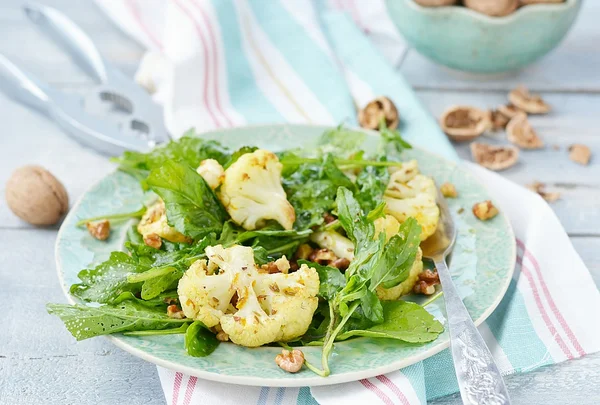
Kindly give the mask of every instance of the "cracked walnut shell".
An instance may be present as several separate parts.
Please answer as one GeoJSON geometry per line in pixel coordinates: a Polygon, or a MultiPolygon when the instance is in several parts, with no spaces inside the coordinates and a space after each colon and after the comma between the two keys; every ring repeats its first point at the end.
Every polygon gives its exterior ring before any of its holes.
{"type": "Polygon", "coordinates": [[[466,106],[452,106],[443,113],[440,119],[440,124],[444,132],[454,141],[469,141],[475,139],[491,127],[490,111],[484,111],[474,107],[466,106]]]}
{"type": "Polygon", "coordinates": [[[529,114],[544,114],[549,112],[551,108],[538,94],[531,94],[527,88],[523,86],[519,86],[510,92],[508,98],[511,103],[518,108],[529,114]]]}
{"type": "Polygon", "coordinates": [[[464,5],[469,8],[489,16],[494,16],[496,17],[505,16],[515,11],[519,5],[519,0],[464,0],[464,5]]]}
{"type": "Polygon", "coordinates": [[[472,143],[470,146],[473,160],[480,165],[494,171],[503,170],[513,166],[517,163],[519,154],[519,149],[513,146],[497,146],[480,143],[472,143]]]}
{"type": "Polygon", "coordinates": [[[590,148],[586,146],[581,144],[574,144],[569,147],[569,158],[573,161],[582,165],[588,165],[591,157],[591,153],[590,148]]]}
{"type": "Polygon", "coordinates": [[[358,121],[361,127],[368,129],[376,130],[379,129],[379,125],[382,118],[384,117],[387,128],[392,129],[396,129],[399,124],[399,114],[397,109],[393,102],[388,97],[381,96],[371,101],[362,109],[358,112],[358,121]]]}
{"type": "Polygon", "coordinates": [[[48,171],[41,166],[28,165],[17,169],[12,174],[6,184],[5,193],[6,203],[13,213],[23,220],[34,225],[52,225],[58,222],[68,210],[68,196],[64,187],[60,181],[48,171]]]}
{"type": "Polygon", "coordinates": [[[536,131],[531,126],[525,113],[521,113],[510,120],[506,127],[507,137],[510,142],[524,149],[538,149],[543,148],[544,144],[542,140],[537,135],[536,131]]]}

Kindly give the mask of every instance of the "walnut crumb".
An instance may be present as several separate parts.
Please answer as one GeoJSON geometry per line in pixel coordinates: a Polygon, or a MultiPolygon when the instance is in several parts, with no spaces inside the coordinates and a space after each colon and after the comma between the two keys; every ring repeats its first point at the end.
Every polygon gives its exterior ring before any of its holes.
{"type": "Polygon", "coordinates": [[[545,191],[546,184],[542,183],[537,181],[533,183],[526,186],[530,190],[538,194],[545,200],[548,202],[553,202],[560,199],[561,194],[557,192],[549,192],[545,191]]]}
{"type": "Polygon", "coordinates": [[[87,222],[86,226],[91,236],[98,240],[104,241],[109,238],[110,232],[110,222],[107,220],[99,220],[101,221],[87,222]]]}
{"type": "Polygon", "coordinates": [[[569,147],[569,158],[573,161],[582,165],[588,165],[591,157],[591,150],[587,146],[580,144],[574,144],[569,147]]]}
{"type": "Polygon", "coordinates": [[[479,219],[483,221],[490,219],[496,216],[499,212],[495,206],[494,206],[490,200],[485,201],[474,204],[472,210],[474,215],[479,219]]]}
{"type": "Polygon", "coordinates": [[[304,363],[304,356],[303,352],[297,349],[291,351],[283,349],[281,354],[278,354],[275,359],[276,364],[282,369],[286,371],[291,373],[295,373],[299,371],[304,363]]]}
{"type": "Polygon", "coordinates": [[[413,288],[413,292],[417,294],[430,295],[435,294],[435,285],[441,284],[440,283],[438,272],[434,272],[428,269],[419,274],[419,279],[413,288]]]}
{"type": "Polygon", "coordinates": [[[449,198],[455,198],[459,196],[455,187],[452,183],[446,182],[440,186],[440,191],[444,197],[449,198]]]}
{"type": "Polygon", "coordinates": [[[155,233],[150,233],[152,234],[145,235],[143,238],[144,243],[148,246],[149,246],[159,250],[162,245],[162,240],[159,235],[155,233]]]}
{"type": "Polygon", "coordinates": [[[169,305],[167,308],[167,315],[169,318],[178,319],[184,319],[185,315],[183,311],[176,305],[169,305]]]}

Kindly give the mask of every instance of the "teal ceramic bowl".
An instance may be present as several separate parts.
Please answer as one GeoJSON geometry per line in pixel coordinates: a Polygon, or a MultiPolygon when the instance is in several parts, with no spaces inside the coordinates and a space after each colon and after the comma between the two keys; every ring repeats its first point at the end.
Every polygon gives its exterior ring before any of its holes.
{"type": "Polygon", "coordinates": [[[408,43],[423,55],[438,63],[454,69],[479,73],[496,73],[519,69],[542,57],[559,44],[574,22],[581,5],[581,0],[568,0],[559,4],[539,4],[522,7],[515,12],[505,17],[490,17],[465,7],[452,6],[446,7],[423,7],[411,0],[386,0],[387,5],[391,18],[408,43]]]}

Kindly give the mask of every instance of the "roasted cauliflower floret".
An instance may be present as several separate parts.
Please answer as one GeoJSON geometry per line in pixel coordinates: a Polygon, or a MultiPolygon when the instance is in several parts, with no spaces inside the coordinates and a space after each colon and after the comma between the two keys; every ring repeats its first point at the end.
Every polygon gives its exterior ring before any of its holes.
{"type": "Polygon", "coordinates": [[[248,230],[253,230],[262,226],[266,220],[275,220],[285,229],[291,229],[295,220],[295,210],[288,201],[281,183],[282,165],[275,154],[266,150],[259,149],[251,153],[244,154],[224,172],[222,184],[218,194],[221,201],[234,222],[248,230]]]}
{"type": "MultiPolygon", "coordinates": [[[[179,283],[178,292],[183,311],[188,318],[202,321],[206,326],[211,327],[219,325],[233,343],[249,347],[255,347],[276,341],[285,341],[303,335],[309,326],[318,303],[319,278],[316,270],[305,265],[295,272],[289,274],[281,273],[270,274],[259,270],[254,261],[252,248],[238,245],[227,248],[218,245],[206,248],[208,262],[198,260],[186,272],[179,283]],[[237,292],[237,300],[234,307],[230,302],[237,292]]],[[[279,264],[289,268],[289,262],[285,266],[287,259],[281,258],[279,264]]]]}
{"type": "Polygon", "coordinates": [[[155,234],[162,238],[171,242],[190,242],[191,239],[180,233],[172,227],[168,225],[164,201],[160,200],[149,207],[141,219],[137,227],[138,231],[144,238],[149,235],[155,234]]]}
{"type": "Polygon", "coordinates": [[[186,317],[192,319],[201,321],[208,327],[212,327],[218,325],[223,315],[227,312],[232,298],[236,291],[233,287],[232,282],[234,272],[228,271],[223,271],[218,274],[215,274],[209,270],[206,260],[198,260],[192,264],[190,268],[185,272],[178,285],[178,290],[179,300],[183,311],[186,317]]]}
{"type": "Polygon", "coordinates": [[[388,289],[378,286],[376,292],[378,296],[381,300],[396,300],[402,296],[412,292],[413,288],[417,282],[420,274],[423,270],[422,253],[421,249],[419,248],[413,264],[410,270],[407,278],[403,282],[396,286],[388,289]]]}
{"type": "Polygon", "coordinates": [[[322,231],[311,234],[311,241],[315,243],[320,247],[331,251],[339,258],[344,258],[350,261],[354,259],[354,245],[352,241],[346,237],[335,231],[330,230],[328,231],[322,231]]]}
{"type": "Polygon", "coordinates": [[[206,159],[202,161],[197,169],[197,173],[200,174],[209,186],[213,190],[219,187],[223,178],[224,170],[220,163],[214,159],[206,159]]]}
{"type": "Polygon", "coordinates": [[[412,160],[402,165],[400,169],[392,173],[384,196],[384,200],[386,204],[386,213],[392,215],[401,223],[405,221],[408,217],[414,217],[422,229],[421,240],[425,240],[434,233],[437,227],[439,219],[439,209],[436,203],[437,190],[434,181],[430,177],[420,174],[416,160],[412,160]]]}
{"type": "Polygon", "coordinates": [[[375,235],[379,235],[381,232],[385,232],[386,238],[386,242],[399,232],[400,224],[393,215],[385,215],[385,217],[379,218],[374,221],[375,231],[375,235]]]}

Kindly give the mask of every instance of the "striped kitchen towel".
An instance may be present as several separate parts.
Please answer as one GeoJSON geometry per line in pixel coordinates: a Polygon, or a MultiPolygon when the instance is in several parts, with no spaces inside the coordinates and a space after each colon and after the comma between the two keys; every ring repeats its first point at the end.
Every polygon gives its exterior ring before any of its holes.
{"type": "MultiPolygon", "coordinates": [[[[402,134],[411,142],[452,159],[458,158],[435,122],[420,105],[411,89],[391,66],[402,58],[405,47],[386,14],[382,0],[154,0],[96,0],[102,9],[124,30],[149,50],[136,77],[165,108],[165,120],[170,131],[176,135],[193,126],[203,130],[259,123],[287,122],[329,124],[356,123],[356,108],[379,94],[393,99],[402,115],[402,134]]],[[[495,200],[511,220],[518,242],[517,268],[507,294],[496,311],[479,328],[504,374],[526,372],[542,366],[580,357],[600,349],[600,327],[581,308],[600,310],[600,295],[587,269],[575,251],[554,213],[540,197],[480,167],[464,162],[465,167],[487,184],[495,200]]],[[[457,386],[450,353],[446,350],[428,359],[390,374],[344,384],[324,387],[287,388],[243,387],[207,381],[158,367],[159,377],[169,404],[348,404],[426,404],[427,400],[457,392],[457,386]]]]}

